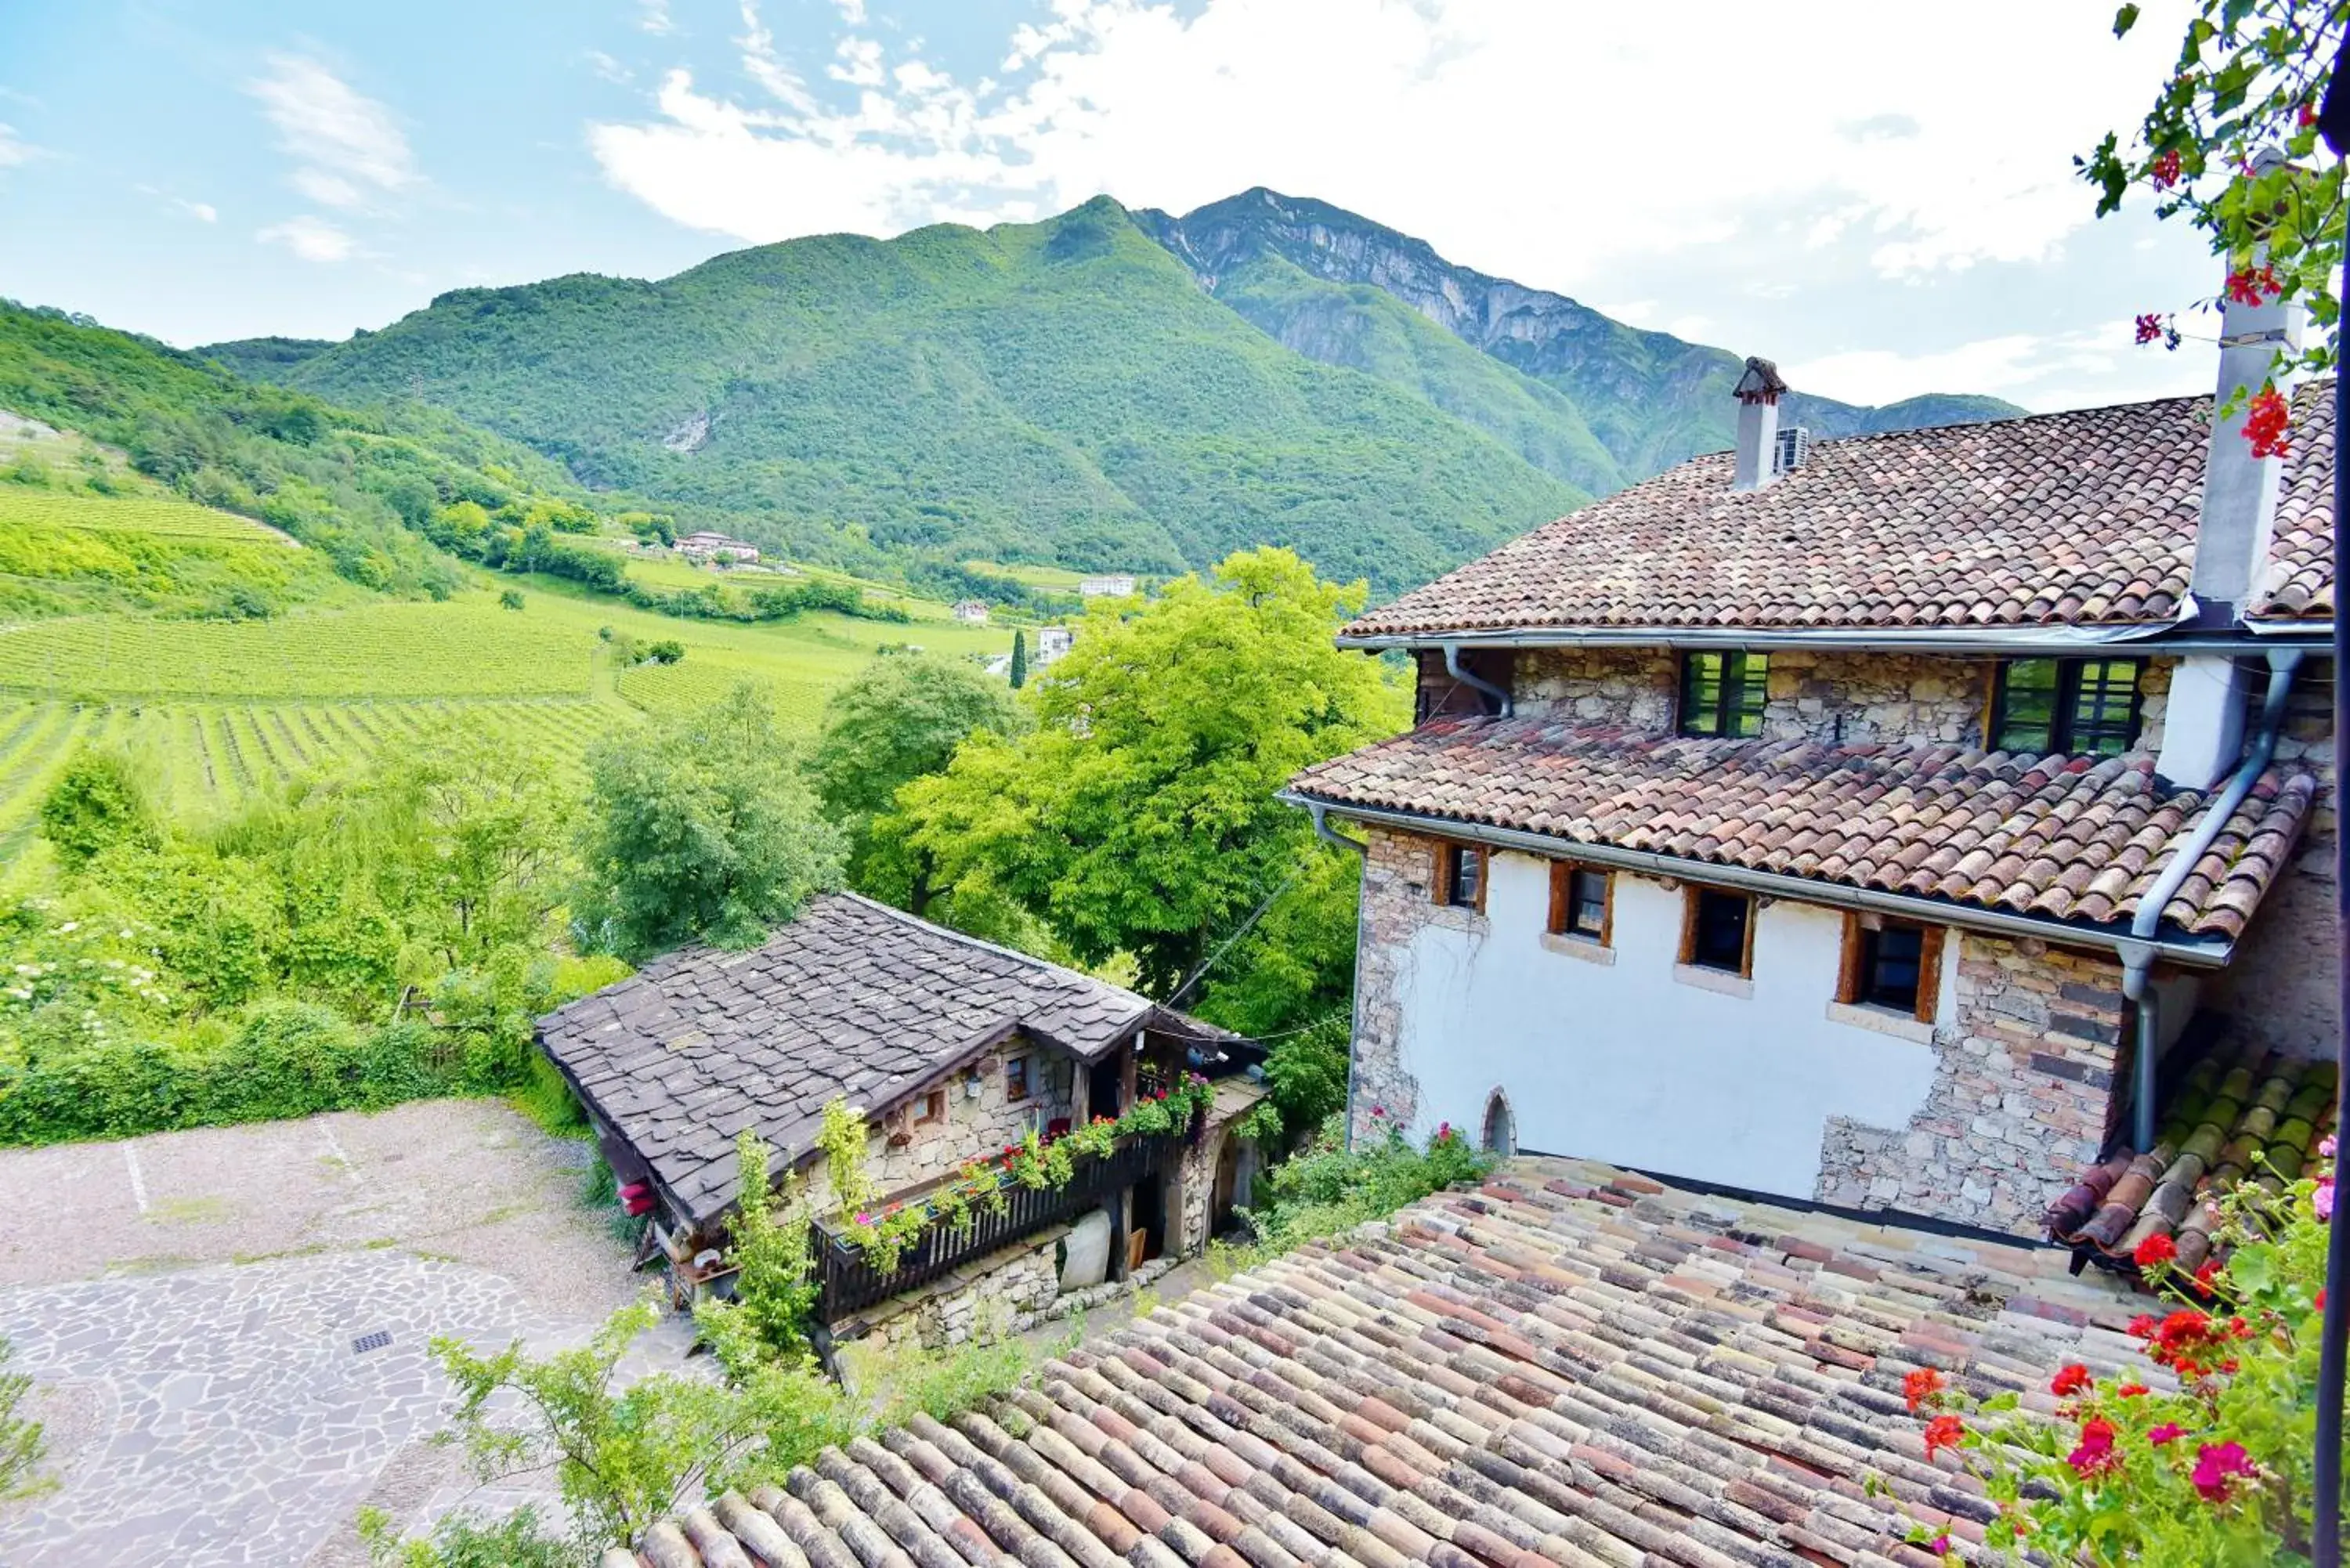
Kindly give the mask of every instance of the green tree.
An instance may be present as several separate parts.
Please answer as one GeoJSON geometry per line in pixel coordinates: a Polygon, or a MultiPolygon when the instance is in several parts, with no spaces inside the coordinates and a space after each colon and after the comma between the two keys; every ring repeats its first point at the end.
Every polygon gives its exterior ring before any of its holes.
{"type": "Polygon", "coordinates": [[[734,1302],[708,1301],[696,1306],[697,1323],[739,1379],[749,1373],[751,1363],[767,1360],[796,1362],[808,1358],[807,1321],[816,1298],[807,1211],[795,1178],[788,1173],[780,1187],[770,1182],[771,1150],[753,1128],[744,1127],[736,1140],[739,1197],[727,1228],[737,1269],[734,1302]]]}
{"type": "Polygon", "coordinates": [[[746,683],[715,704],[632,733],[603,740],[588,755],[591,794],[581,845],[587,880],[577,922],[588,940],[633,958],[698,940],[735,947],[755,945],[773,926],[790,919],[809,895],[839,885],[846,857],[846,836],[820,817],[814,794],[798,770],[794,745],[778,731],[770,701],[760,689],[746,683]]]}
{"type": "Polygon", "coordinates": [[[158,824],[139,768],[120,750],[85,750],[76,756],[44,797],[38,813],[43,833],[68,867],[79,867],[117,844],[152,845],[158,841],[158,824]]]}
{"type": "MultiPolygon", "coordinates": [[[[2340,303],[2334,291],[2345,254],[2344,167],[2327,160],[2318,143],[2317,101],[2350,16],[2342,0],[2196,0],[2175,64],[2137,130],[2127,138],[2109,132],[2078,167],[2098,193],[2097,214],[2114,213],[2135,189],[2149,193],[2161,218],[2182,217],[2205,234],[2214,254],[2227,258],[2229,295],[2251,301],[2279,297],[2303,301],[2318,327],[2296,356],[2280,348],[2277,369],[2328,369],[2337,361],[2340,303]]],[[[2178,340],[2176,327],[2166,312],[2138,317],[2138,341],[2178,340]]],[[[2122,5],[2115,19],[2116,36],[2126,36],[2139,23],[2139,5],[2122,5]]],[[[2285,410],[2272,384],[2256,400],[2275,399],[2270,417],[2280,438],[2285,410]]]]}
{"type": "Polygon", "coordinates": [[[900,794],[906,841],[935,857],[941,886],[980,880],[1045,922],[1080,962],[1097,963],[1130,953],[1145,987],[1163,997],[1263,905],[1300,880],[1320,852],[1305,817],[1274,796],[1295,770],[1395,731],[1405,722],[1407,704],[1372,660],[1334,648],[1333,632],[1364,600],[1365,587],[1326,584],[1290,551],[1268,548],[1234,554],[1206,577],[1180,577],[1148,607],[1127,601],[1091,607],[1075,648],[1034,697],[1038,728],[1016,740],[977,734],[959,750],[948,772],[912,783],[900,794]]]}
{"type": "Polygon", "coordinates": [[[945,770],[959,744],[976,732],[1016,737],[1031,727],[1026,713],[1006,688],[967,664],[919,656],[874,659],[827,701],[810,772],[827,815],[849,835],[851,885],[923,915],[934,894],[934,857],[899,833],[876,833],[875,824],[894,813],[899,792],[907,783],[945,770]]]}
{"type": "MultiPolygon", "coordinates": [[[[26,1495],[39,1487],[33,1475],[47,1449],[42,1425],[17,1413],[33,1383],[29,1376],[0,1370],[0,1501],[26,1495]]],[[[5,1368],[13,1353],[7,1339],[0,1337],[0,1368],[5,1368]]]]}
{"type": "Polygon", "coordinates": [[[1024,629],[1016,628],[1009,669],[1009,685],[1015,691],[1024,688],[1027,675],[1028,660],[1024,629]]]}

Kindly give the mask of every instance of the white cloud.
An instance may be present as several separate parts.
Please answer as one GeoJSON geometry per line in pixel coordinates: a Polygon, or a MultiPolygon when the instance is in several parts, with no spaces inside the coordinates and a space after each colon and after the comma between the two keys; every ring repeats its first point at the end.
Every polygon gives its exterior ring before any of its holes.
{"type": "Polygon", "coordinates": [[[676,31],[675,24],[670,14],[668,0],[639,0],[639,26],[645,32],[656,35],[667,35],[676,31]]]}
{"type": "Polygon", "coordinates": [[[679,223],[758,242],[839,228],[883,233],[975,211],[996,218],[1059,210],[1099,192],[1180,210],[1261,182],[1369,212],[1482,268],[1565,289],[1629,258],[1732,244],[1765,212],[1805,211],[1815,244],[1862,234],[1876,272],[1897,279],[2051,256],[2090,213],[2069,156],[2139,112],[2163,66],[2155,18],[2116,46],[2102,13],[2051,11],[2036,0],[1990,0],[1956,16],[1860,0],[1820,0],[1793,26],[1785,11],[1726,0],[1695,4],[1668,33],[1638,7],[1530,6],[1514,0],[1206,0],[1189,16],[1151,0],[1055,0],[1053,20],[1013,33],[1001,83],[953,81],[918,59],[884,64],[872,39],[848,39],[829,73],[852,92],[817,105],[746,5],[743,68],[783,109],[743,105],[681,71],[665,78],[649,118],[590,127],[590,142],[608,178],[679,223]]]}
{"type": "Polygon", "coordinates": [[[0,121],[0,169],[18,166],[31,161],[39,150],[22,140],[10,125],[0,121]]]}
{"type": "Polygon", "coordinates": [[[599,78],[608,82],[624,85],[633,80],[633,73],[611,56],[598,50],[589,49],[585,51],[583,57],[599,78]]]}
{"type": "Polygon", "coordinates": [[[172,202],[177,208],[203,223],[209,224],[216,223],[218,219],[218,212],[211,203],[175,198],[172,202]]]}
{"type": "MultiPolygon", "coordinates": [[[[1931,392],[1977,392],[2002,396],[2035,406],[2069,406],[2084,398],[2074,389],[2106,386],[2147,353],[2135,346],[2128,323],[2117,321],[2097,328],[2045,336],[2024,333],[2007,334],[1967,342],[1950,349],[1909,354],[1874,348],[1843,352],[1783,367],[1787,380],[1804,389],[1849,401],[1879,404],[1931,392]]],[[[2177,364],[2166,360],[2159,369],[2176,371],[2177,364]]]]}
{"type": "Polygon", "coordinates": [[[297,55],[270,56],[268,75],[246,84],[278,132],[281,149],[300,163],[293,179],[297,191],[323,204],[345,208],[360,207],[374,195],[397,193],[421,183],[407,140],[391,113],[384,106],[360,94],[317,61],[297,55]]]}
{"type": "Polygon", "coordinates": [[[333,263],[347,260],[359,253],[356,242],[348,234],[313,215],[302,215],[257,231],[255,238],[264,243],[281,244],[301,260],[318,263],[333,263]]]}

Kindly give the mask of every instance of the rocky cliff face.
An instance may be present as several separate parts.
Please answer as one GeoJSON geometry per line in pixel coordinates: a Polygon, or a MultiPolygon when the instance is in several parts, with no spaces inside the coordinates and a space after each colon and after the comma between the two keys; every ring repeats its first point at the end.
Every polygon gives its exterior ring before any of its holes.
{"type": "MultiPolygon", "coordinates": [[[[1137,210],[1133,220],[1189,267],[1201,285],[1291,348],[1331,362],[1356,364],[1347,320],[1363,307],[1340,291],[1374,288],[1462,342],[1564,397],[1617,471],[1611,476],[1588,469],[1566,476],[1605,490],[1649,475],[1699,452],[1723,449],[1731,441],[1731,387],[1743,361],[1738,354],[1626,326],[1565,296],[1529,287],[1448,262],[1426,243],[1324,202],[1258,188],[1178,217],[1155,210],[1137,210]],[[1286,302],[1269,301],[1257,282],[1268,265],[1290,269],[1323,288],[1291,288],[1286,302]]],[[[2006,417],[2022,410],[1994,398],[1937,395],[1876,409],[1798,394],[1782,415],[1824,439],[1868,431],[2006,417]]]]}

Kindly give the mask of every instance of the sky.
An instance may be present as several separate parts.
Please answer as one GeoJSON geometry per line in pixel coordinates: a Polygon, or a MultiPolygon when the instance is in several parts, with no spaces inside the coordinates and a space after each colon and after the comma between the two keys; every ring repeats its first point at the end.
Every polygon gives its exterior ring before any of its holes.
{"type": "Polygon", "coordinates": [[[185,347],[258,334],[336,337],[386,324],[446,289],[588,272],[663,277],[723,251],[828,231],[889,235],[929,223],[1032,222],[1106,192],[1127,204],[1184,211],[1256,185],[1328,201],[1428,241],[1449,260],[1575,297],[1630,323],[1775,359],[1796,389],[1868,404],[1929,391],[1990,392],[2041,410],[2209,389],[2212,350],[2134,347],[2135,312],[2186,310],[2215,292],[2220,270],[2195,233],[2134,204],[2100,222],[2071,161],[2143,114],[2180,34],[2176,6],[2158,0],[2129,40],[2116,42],[2103,0],[1986,0],[1944,8],[1881,0],[1592,5],[1574,0],[439,0],[363,5],[229,0],[82,0],[0,5],[0,296],[77,311],[185,347]]]}

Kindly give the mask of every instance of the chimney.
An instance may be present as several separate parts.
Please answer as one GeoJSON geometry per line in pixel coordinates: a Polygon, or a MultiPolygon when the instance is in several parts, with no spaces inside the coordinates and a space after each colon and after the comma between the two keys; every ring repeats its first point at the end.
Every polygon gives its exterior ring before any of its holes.
{"type": "MultiPolygon", "coordinates": [[[[2235,400],[2235,411],[2215,418],[2210,433],[2190,586],[2206,626],[2233,625],[2259,587],[2268,558],[2282,480],[2282,459],[2255,457],[2243,433],[2250,397],[2272,375],[2276,353],[2299,349],[2303,315],[2299,305],[2273,299],[2253,306],[2226,298],[2223,286],[2215,415],[2235,400]]],[[[2241,745],[2244,703],[2235,660],[2224,655],[2198,654],[2181,660],[2168,700],[2157,773],[2187,787],[2208,788],[2234,767],[2241,745]]],[[[2255,168],[2263,172],[2281,158],[2272,150],[2256,160],[2255,168]]]]}
{"type": "Polygon", "coordinates": [[[1750,357],[1732,392],[1739,403],[1733,491],[1752,491],[1768,484],[1778,468],[1778,399],[1789,389],[1771,361],[1750,357]]]}

